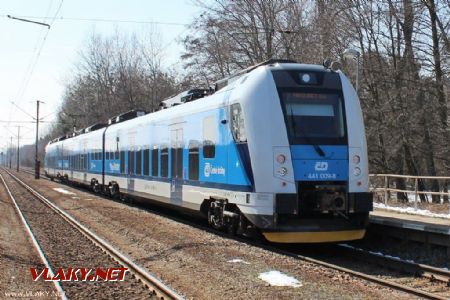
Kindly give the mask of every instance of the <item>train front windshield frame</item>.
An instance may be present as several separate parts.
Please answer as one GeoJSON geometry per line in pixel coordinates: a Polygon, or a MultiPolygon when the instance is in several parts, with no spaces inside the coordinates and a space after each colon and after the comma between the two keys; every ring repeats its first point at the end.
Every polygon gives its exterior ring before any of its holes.
{"type": "Polygon", "coordinates": [[[280,93],[289,139],[291,144],[308,144],[327,145],[346,144],[347,142],[344,105],[341,93],[308,92],[304,91],[300,92],[296,89],[281,89],[280,93]]]}

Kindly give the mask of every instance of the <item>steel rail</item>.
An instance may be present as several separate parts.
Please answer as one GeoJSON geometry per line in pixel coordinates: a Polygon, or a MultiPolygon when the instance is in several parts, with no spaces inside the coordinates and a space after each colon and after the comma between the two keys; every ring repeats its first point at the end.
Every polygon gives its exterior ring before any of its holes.
{"type": "Polygon", "coordinates": [[[309,257],[301,255],[288,251],[277,249],[275,247],[274,251],[285,255],[315,264],[339,271],[377,284],[410,294],[428,299],[437,300],[448,300],[448,298],[433,294],[425,291],[402,285],[393,281],[388,280],[353,270],[333,264],[309,257]]]}
{"type": "Polygon", "coordinates": [[[391,257],[369,251],[344,244],[337,244],[336,246],[347,252],[353,256],[351,257],[359,256],[359,258],[366,258],[375,260],[374,264],[380,264],[384,265],[389,262],[389,268],[396,270],[414,274],[431,280],[432,281],[439,281],[446,284],[450,288],[450,271],[445,269],[439,268],[424,264],[417,263],[405,260],[399,258],[391,257]]]}
{"type": "MultiPolygon", "coordinates": [[[[24,225],[27,232],[30,237],[33,244],[38,253],[40,258],[46,267],[48,268],[50,277],[54,277],[54,272],[48,261],[33,232],[15,199],[10,190],[9,187],[1,174],[0,173],[0,178],[8,194],[12,201],[19,216],[21,220],[24,225]]],[[[67,300],[65,293],[60,284],[59,281],[52,281],[55,287],[58,292],[61,299],[63,300],[67,300]]]]}
{"type": "Polygon", "coordinates": [[[442,180],[446,180],[450,179],[450,177],[448,176],[419,176],[409,175],[391,174],[369,174],[369,177],[385,177],[396,178],[415,179],[431,179],[442,180]]]}
{"type": "Polygon", "coordinates": [[[4,169],[12,178],[42,202],[88,238],[95,244],[102,249],[104,253],[110,256],[120,264],[125,267],[139,280],[144,284],[160,299],[167,299],[180,300],[184,298],[154,276],[120,252],[114,248],[114,247],[91,231],[53,203],[17,177],[7,170],[4,169]]]}

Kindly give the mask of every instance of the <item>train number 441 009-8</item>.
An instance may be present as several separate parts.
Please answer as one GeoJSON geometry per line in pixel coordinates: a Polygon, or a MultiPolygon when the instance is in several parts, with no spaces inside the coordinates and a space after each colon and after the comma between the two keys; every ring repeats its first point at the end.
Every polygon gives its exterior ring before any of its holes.
{"type": "Polygon", "coordinates": [[[337,174],[333,173],[309,173],[307,176],[308,179],[335,179],[337,178],[337,174]]]}

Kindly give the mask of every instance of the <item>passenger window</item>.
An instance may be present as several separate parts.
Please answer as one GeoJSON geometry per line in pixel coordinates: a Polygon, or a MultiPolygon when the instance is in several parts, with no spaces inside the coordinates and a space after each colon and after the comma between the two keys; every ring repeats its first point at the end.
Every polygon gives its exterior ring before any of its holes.
{"type": "Polygon", "coordinates": [[[144,174],[142,175],[146,176],[149,176],[150,161],[149,157],[150,153],[150,151],[149,149],[145,149],[143,152],[143,160],[144,168],[143,167],[144,174]]]}
{"type": "Polygon", "coordinates": [[[213,142],[209,140],[205,140],[203,144],[203,157],[206,158],[214,158],[215,156],[215,146],[214,142],[213,142]]]}
{"type": "Polygon", "coordinates": [[[142,170],[142,164],[141,166],[142,160],[142,152],[143,151],[139,150],[137,151],[136,152],[136,173],[137,175],[141,175],[142,171],[141,168],[142,170]]]}
{"type": "Polygon", "coordinates": [[[198,180],[199,178],[199,142],[195,141],[191,141],[189,145],[189,179],[192,180],[198,180]]]}
{"type": "Polygon", "coordinates": [[[158,177],[158,168],[159,164],[158,155],[158,148],[154,147],[156,148],[152,149],[152,176],[158,177]]]}
{"type": "Polygon", "coordinates": [[[120,151],[120,173],[123,174],[125,173],[125,151],[120,151]]]}
{"type": "Polygon", "coordinates": [[[135,162],[134,151],[128,151],[128,174],[134,174],[135,168],[134,164],[135,162]]]}
{"type": "Polygon", "coordinates": [[[168,177],[168,154],[169,156],[168,148],[166,147],[162,148],[161,149],[161,177],[168,177]]]}

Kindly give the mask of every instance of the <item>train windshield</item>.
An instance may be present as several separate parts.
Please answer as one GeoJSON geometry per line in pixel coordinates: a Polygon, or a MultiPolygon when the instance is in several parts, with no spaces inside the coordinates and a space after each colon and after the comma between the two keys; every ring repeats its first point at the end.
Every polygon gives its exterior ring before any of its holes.
{"type": "Polygon", "coordinates": [[[281,93],[284,112],[291,143],[296,144],[346,144],[346,132],[345,127],[343,103],[341,95],[330,93],[303,93],[285,91],[281,93]]]}

